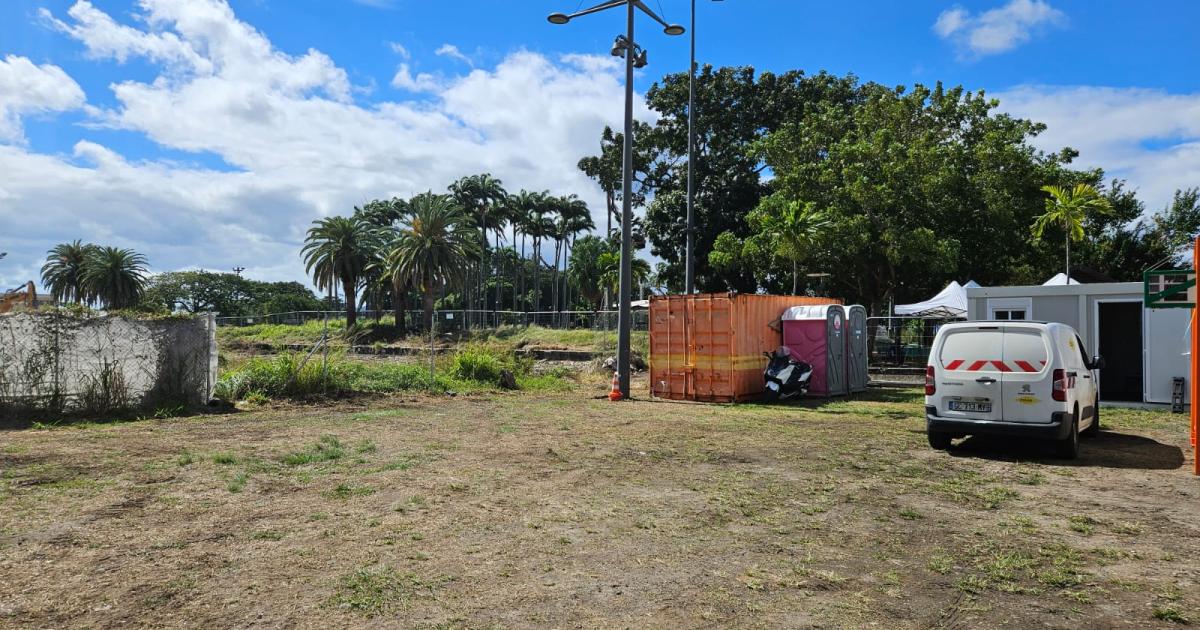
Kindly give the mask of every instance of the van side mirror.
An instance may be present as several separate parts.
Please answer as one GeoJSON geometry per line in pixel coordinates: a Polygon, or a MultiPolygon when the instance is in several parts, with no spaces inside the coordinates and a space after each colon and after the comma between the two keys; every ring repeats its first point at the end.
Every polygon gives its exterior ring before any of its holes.
{"type": "Polygon", "coordinates": [[[1100,370],[1106,368],[1106,363],[1105,359],[1101,356],[1097,355],[1098,356],[1093,357],[1091,364],[1090,369],[1100,370]]]}

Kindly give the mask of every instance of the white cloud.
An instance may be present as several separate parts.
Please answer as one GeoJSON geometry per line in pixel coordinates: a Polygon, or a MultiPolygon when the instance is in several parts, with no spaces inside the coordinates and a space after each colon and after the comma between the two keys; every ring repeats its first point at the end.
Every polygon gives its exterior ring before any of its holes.
{"type": "MultiPolygon", "coordinates": [[[[62,20],[46,15],[57,30],[83,43],[88,54],[101,61],[146,60],[160,75],[148,81],[126,80],[111,84],[116,105],[92,111],[91,123],[138,133],[166,148],[217,157],[233,171],[165,160],[133,161],[90,137],[88,127],[70,127],[80,134],[72,155],[42,154],[20,146],[0,146],[0,246],[11,255],[0,268],[0,287],[30,279],[52,244],[79,238],[135,248],[147,254],[154,270],[248,267],[247,276],[266,279],[304,279],[298,248],[313,218],[342,212],[371,199],[443,189],[459,175],[491,171],[509,187],[582,194],[603,220],[603,199],[597,187],[574,166],[580,157],[597,151],[601,128],[621,121],[623,92],[619,67],[606,58],[579,56],[550,59],[532,52],[514,52],[496,66],[436,79],[402,69],[406,88],[426,92],[421,99],[358,103],[344,71],[320,51],[292,57],[276,50],[260,32],[237,19],[224,0],[141,0],[139,15],[132,25],[120,23],[85,2],[77,2],[62,20]]],[[[59,109],[83,101],[80,96],[58,102],[59,109]]]]}
{"type": "Polygon", "coordinates": [[[932,28],[939,37],[952,41],[965,56],[976,58],[1006,52],[1030,40],[1036,32],[1046,28],[1065,24],[1067,18],[1063,12],[1053,7],[1045,0],[1010,0],[1007,4],[976,15],[961,7],[954,7],[941,12],[932,28]]]}
{"type": "Polygon", "coordinates": [[[21,116],[41,112],[59,112],[79,108],[84,104],[85,96],[81,87],[59,67],[47,64],[37,66],[27,58],[9,55],[0,60],[0,142],[24,142],[24,136],[21,116]]]}
{"type": "Polygon", "coordinates": [[[397,42],[389,42],[389,46],[393,52],[397,54],[402,60],[409,60],[412,56],[405,46],[397,42]]]}
{"type": "Polygon", "coordinates": [[[435,92],[442,88],[442,82],[436,77],[427,73],[419,73],[414,76],[408,63],[401,63],[391,82],[393,87],[411,92],[435,92]]]}
{"type": "Polygon", "coordinates": [[[439,56],[445,56],[462,62],[473,67],[474,65],[473,61],[459,50],[457,46],[447,43],[444,44],[435,51],[435,54],[439,56]]]}
{"type": "Polygon", "coordinates": [[[1168,204],[1175,189],[1200,186],[1200,94],[1173,94],[1154,89],[1091,87],[1022,86],[992,95],[1000,100],[1000,110],[1047,124],[1047,130],[1034,141],[1042,150],[1053,151],[1069,146],[1081,151],[1075,166],[1104,168],[1108,175],[1128,179],[1152,212],[1168,204]]]}

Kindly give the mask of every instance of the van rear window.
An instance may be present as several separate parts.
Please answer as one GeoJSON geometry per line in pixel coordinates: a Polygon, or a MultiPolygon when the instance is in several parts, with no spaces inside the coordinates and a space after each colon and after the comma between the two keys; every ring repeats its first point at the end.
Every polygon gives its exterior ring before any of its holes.
{"type": "Polygon", "coordinates": [[[1042,371],[1045,367],[1047,362],[1047,346],[1041,331],[1031,330],[1009,329],[1004,332],[1004,362],[1012,371],[1034,373],[1042,371]]]}
{"type": "Polygon", "coordinates": [[[1002,371],[1003,349],[1003,333],[1000,329],[982,330],[965,330],[949,332],[944,338],[938,359],[944,369],[951,371],[996,372],[1002,371]]]}

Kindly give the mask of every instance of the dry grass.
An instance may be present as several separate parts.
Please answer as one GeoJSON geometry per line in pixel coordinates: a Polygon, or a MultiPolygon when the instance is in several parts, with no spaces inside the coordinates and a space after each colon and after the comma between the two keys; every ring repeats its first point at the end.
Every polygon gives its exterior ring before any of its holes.
{"type": "Polygon", "coordinates": [[[231,415],[6,433],[0,451],[0,606],[0,625],[21,627],[228,626],[579,627],[747,626],[776,627],[1035,627],[1173,626],[1197,616],[1200,485],[1186,471],[1183,417],[1106,410],[1107,431],[1085,443],[1079,462],[1059,462],[1038,446],[974,440],[947,454],[925,446],[917,398],[877,392],[865,400],[787,407],[707,406],[645,401],[614,404],[592,398],[605,387],[597,382],[570,394],[471,395],[450,399],[386,399],[321,407],[276,407],[231,415]]]}

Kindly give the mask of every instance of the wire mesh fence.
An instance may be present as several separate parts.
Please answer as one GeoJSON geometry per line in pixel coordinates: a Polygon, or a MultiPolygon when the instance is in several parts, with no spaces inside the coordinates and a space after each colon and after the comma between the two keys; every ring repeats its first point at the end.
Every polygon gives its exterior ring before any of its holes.
{"type": "MultiPolygon", "coordinates": [[[[559,329],[608,330],[616,331],[618,327],[619,311],[538,311],[534,312],[470,310],[435,310],[434,315],[439,331],[448,332],[505,327],[521,327],[536,326],[559,329]]],[[[290,312],[260,315],[216,317],[217,326],[248,326],[264,324],[301,325],[316,321],[345,321],[346,311],[296,311],[290,312]]],[[[631,330],[646,331],[649,326],[649,312],[643,308],[631,312],[631,330]]],[[[406,311],[404,325],[406,331],[417,331],[423,328],[423,314],[419,311],[406,311]]],[[[395,316],[393,312],[379,312],[371,311],[358,313],[359,322],[378,320],[394,324],[395,316]]]]}
{"type": "Polygon", "coordinates": [[[869,317],[867,321],[868,333],[869,365],[873,368],[889,368],[898,367],[921,368],[927,365],[931,346],[939,328],[944,324],[962,320],[945,318],[895,317],[869,317]]]}
{"type": "Polygon", "coordinates": [[[80,412],[93,415],[158,405],[199,405],[210,400],[217,375],[215,324],[211,315],[146,319],[79,313],[58,308],[34,313],[0,315],[0,416],[21,410],[60,412],[80,412]]]}

